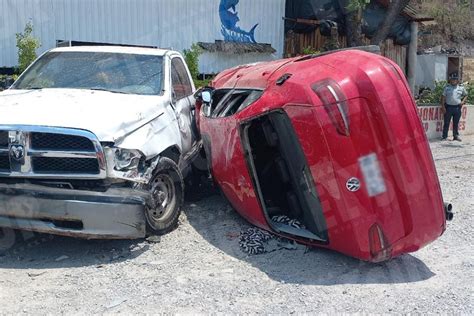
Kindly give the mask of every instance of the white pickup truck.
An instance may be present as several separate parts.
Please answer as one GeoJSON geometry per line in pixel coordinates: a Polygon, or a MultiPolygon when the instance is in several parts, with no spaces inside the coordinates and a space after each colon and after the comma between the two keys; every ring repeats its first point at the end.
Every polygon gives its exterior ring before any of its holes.
{"type": "Polygon", "coordinates": [[[109,46],[111,47],[73,47],[53,49],[40,56],[18,79],[10,89],[0,93],[0,227],[10,228],[92,239],[113,238],[127,239],[141,238],[149,234],[165,234],[176,227],[183,201],[184,187],[183,176],[189,171],[192,160],[201,147],[194,118],[194,84],[182,56],[177,52],[166,50],[109,46]]]}

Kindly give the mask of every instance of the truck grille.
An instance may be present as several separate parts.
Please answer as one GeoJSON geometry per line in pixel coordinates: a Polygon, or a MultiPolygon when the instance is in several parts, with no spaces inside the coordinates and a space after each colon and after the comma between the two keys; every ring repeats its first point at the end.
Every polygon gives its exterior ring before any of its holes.
{"type": "Polygon", "coordinates": [[[97,159],[89,159],[67,158],[59,158],[37,157],[33,157],[32,160],[33,171],[36,173],[46,174],[51,173],[55,173],[66,174],[70,173],[87,174],[99,174],[100,170],[99,165],[97,159]]]}
{"type": "Polygon", "coordinates": [[[9,172],[10,170],[10,166],[9,157],[4,155],[2,156],[0,156],[0,172],[9,172]]]}
{"type": "Polygon", "coordinates": [[[106,175],[105,159],[102,148],[96,136],[90,132],[72,129],[23,126],[0,126],[0,177],[25,178],[77,179],[104,179],[106,175]]]}
{"type": "Polygon", "coordinates": [[[69,135],[60,134],[44,133],[31,133],[31,148],[41,150],[75,150],[94,151],[94,145],[92,141],[85,137],[69,135]]]}
{"type": "Polygon", "coordinates": [[[8,154],[8,149],[9,145],[8,140],[8,132],[4,131],[0,131],[0,172],[9,172],[10,170],[10,164],[8,154]]]}
{"type": "Polygon", "coordinates": [[[8,148],[8,132],[4,131],[0,131],[0,148],[8,148]]]}

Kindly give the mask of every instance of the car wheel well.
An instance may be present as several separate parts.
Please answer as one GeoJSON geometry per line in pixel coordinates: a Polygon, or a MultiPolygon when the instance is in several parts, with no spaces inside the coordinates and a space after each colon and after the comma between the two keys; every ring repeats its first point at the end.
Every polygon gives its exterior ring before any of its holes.
{"type": "Polygon", "coordinates": [[[165,157],[170,159],[174,161],[177,164],[179,164],[181,153],[178,147],[176,146],[172,146],[164,150],[160,155],[161,157],[165,157]]]}

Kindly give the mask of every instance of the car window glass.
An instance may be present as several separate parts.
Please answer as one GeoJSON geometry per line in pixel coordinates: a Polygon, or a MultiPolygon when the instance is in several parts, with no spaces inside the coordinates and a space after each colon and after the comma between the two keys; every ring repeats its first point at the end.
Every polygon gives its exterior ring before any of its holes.
{"type": "Polygon", "coordinates": [[[227,101],[225,106],[223,110],[219,115],[221,117],[226,117],[235,114],[244,101],[246,100],[250,93],[249,91],[244,91],[233,94],[231,98],[227,101]]]}
{"type": "Polygon", "coordinates": [[[12,88],[17,89],[42,89],[51,88],[103,90],[129,94],[152,95],[158,95],[162,93],[162,56],[115,53],[99,52],[51,52],[44,55],[33,64],[20,78],[12,88]]]}
{"type": "Polygon", "coordinates": [[[240,111],[244,109],[253,103],[261,96],[263,92],[258,90],[228,90],[222,91],[218,90],[214,92],[212,104],[213,106],[212,117],[225,117],[233,115],[240,111]],[[213,104],[217,104],[215,108],[213,104]]]}
{"type": "Polygon", "coordinates": [[[227,89],[222,89],[218,90],[215,90],[212,95],[212,100],[210,104],[205,106],[208,107],[207,112],[207,116],[215,117],[217,117],[213,114],[218,113],[218,107],[221,102],[229,93],[229,92],[233,90],[227,89]]]}
{"type": "Polygon", "coordinates": [[[231,90],[226,92],[223,97],[220,98],[219,102],[213,100],[212,105],[212,110],[213,108],[212,115],[214,117],[219,117],[219,115],[227,104],[228,104],[229,99],[232,98],[233,91],[231,90]]]}
{"type": "Polygon", "coordinates": [[[191,95],[193,92],[191,83],[185,66],[183,62],[180,58],[173,58],[172,61],[171,69],[172,85],[176,100],[178,100],[191,95]]]}
{"type": "Polygon", "coordinates": [[[248,96],[241,104],[239,108],[237,109],[235,113],[239,112],[243,110],[252,104],[260,98],[263,93],[263,91],[259,90],[253,90],[248,96]]]}

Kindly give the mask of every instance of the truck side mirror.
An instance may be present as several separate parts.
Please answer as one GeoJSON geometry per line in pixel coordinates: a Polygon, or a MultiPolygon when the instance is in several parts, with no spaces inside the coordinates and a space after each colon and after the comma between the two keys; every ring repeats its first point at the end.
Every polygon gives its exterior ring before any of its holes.
{"type": "Polygon", "coordinates": [[[211,87],[206,87],[199,89],[194,95],[195,99],[200,102],[205,103],[211,103],[212,100],[212,96],[213,92],[215,89],[211,87]]]}
{"type": "Polygon", "coordinates": [[[212,96],[215,89],[212,87],[207,87],[199,89],[194,96],[196,100],[199,104],[200,111],[204,114],[203,115],[208,117],[211,115],[212,111],[211,106],[212,100],[212,96]]]}
{"type": "Polygon", "coordinates": [[[208,90],[204,90],[206,91],[203,91],[201,96],[203,104],[204,103],[211,103],[212,99],[212,96],[210,91],[208,90]]]}

